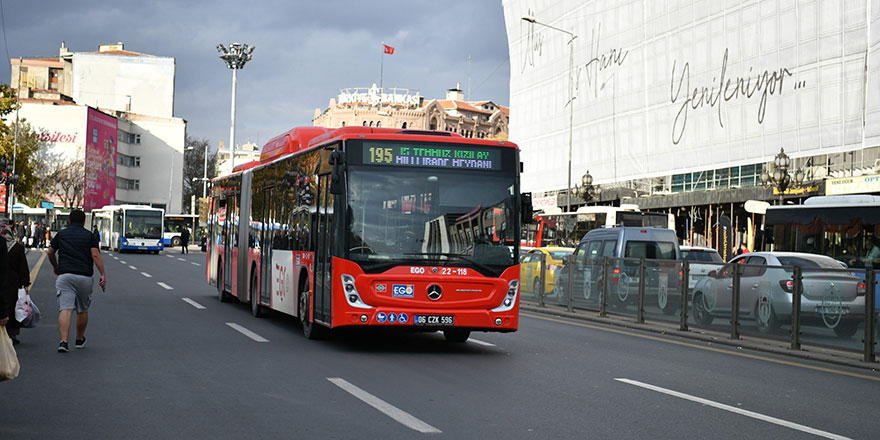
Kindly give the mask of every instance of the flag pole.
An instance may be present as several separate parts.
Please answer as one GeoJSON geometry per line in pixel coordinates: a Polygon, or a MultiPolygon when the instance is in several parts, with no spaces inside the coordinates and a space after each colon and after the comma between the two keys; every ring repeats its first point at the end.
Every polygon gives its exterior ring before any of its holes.
{"type": "Polygon", "coordinates": [[[384,57],[385,51],[384,49],[385,45],[384,40],[382,43],[383,47],[382,54],[381,53],[380,72],[380,94],[382,93],[383,85],[384,62],[384,57]]]}

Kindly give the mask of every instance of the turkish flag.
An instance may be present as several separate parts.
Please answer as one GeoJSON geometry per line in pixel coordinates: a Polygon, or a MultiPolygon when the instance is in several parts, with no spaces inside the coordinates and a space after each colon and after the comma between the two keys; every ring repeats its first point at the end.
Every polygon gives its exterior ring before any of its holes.
{"type": "Polygon", "coordinates": [[[387,54],[393,54],[394,52],[394,48],[390,46],[383,44],[384,48],[384,53],[387,54]]]}

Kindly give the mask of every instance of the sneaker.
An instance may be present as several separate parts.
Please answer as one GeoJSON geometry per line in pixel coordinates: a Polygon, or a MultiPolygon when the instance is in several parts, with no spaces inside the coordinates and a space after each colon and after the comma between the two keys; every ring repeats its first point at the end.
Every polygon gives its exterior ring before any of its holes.
{"type": "Polygon", "coordinates": [[[75,348],[79,349],[84,348],[86,342],[86,338],[84,336],[81,340],[79,339],[78,338],[75,342],[75,348]]]}
{"type": "Polygon", "coordinates": [[[68,342],[64,341],[61,341],[58,347],[58,352],[69,352],[69,349],[68,342]]]}

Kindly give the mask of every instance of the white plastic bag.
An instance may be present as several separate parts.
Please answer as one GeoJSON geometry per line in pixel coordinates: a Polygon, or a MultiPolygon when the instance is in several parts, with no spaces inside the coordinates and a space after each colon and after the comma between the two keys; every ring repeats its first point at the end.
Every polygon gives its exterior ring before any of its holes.
{"type": "Polygon", "coordinates": [[[18,359],[11,340],[8,335],[4,326],[0,326],[0,382],[13,379],[18,376],[20,367],[18,359]]]}
{"type": "Polygon", "coordinates": [[[25,328],[32,328],[36,326],[40,319],[40,312],[38,308],[26,291],[23,288],[18,291],[19,298],[16,303],[15,312],[15,319],[25,328]]]}

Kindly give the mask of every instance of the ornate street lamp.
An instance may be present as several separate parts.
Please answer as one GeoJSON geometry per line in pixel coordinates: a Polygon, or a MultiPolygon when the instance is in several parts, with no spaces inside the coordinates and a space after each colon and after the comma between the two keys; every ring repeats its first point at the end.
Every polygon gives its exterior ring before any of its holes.
{"type": "Polygon", "coordinates": [[[795,171],[793,176],[788,172],[792,164],[791,158],[785,153],[782,147],[779,152],[775,157],[773,163],[774,167],[770,173],[765,167],[760,176],[763,187],[771,187],[777,190],[779,194],[779,204],[782,205],[784,192],[790,187],[794,188],[802,186],[805,176],[805,172],[799,168],[795,171]]]}
{"type": "Polygon", "coordinates": [[[582,199],[586,202],[588,202],[598,196],[599,192],[598,188],[593,186],[593,178],[588,170],[582,177],[582,186],[575,186],[574,190],[574,194],[582,199]]]}
{"type": "Polygon", "coordinates": [[[228,47],[218,44],[216,48],[221,53],[220,57],[233,72],[231,110],[230,145],[232,169],[235,165],[235,145],[234,141],[235,131],[235,111],[237,76],[237,70],[242,69],[248,61],[252,60],[252,53],[256,47],[243,43],[231,43],[228,47]]]}

